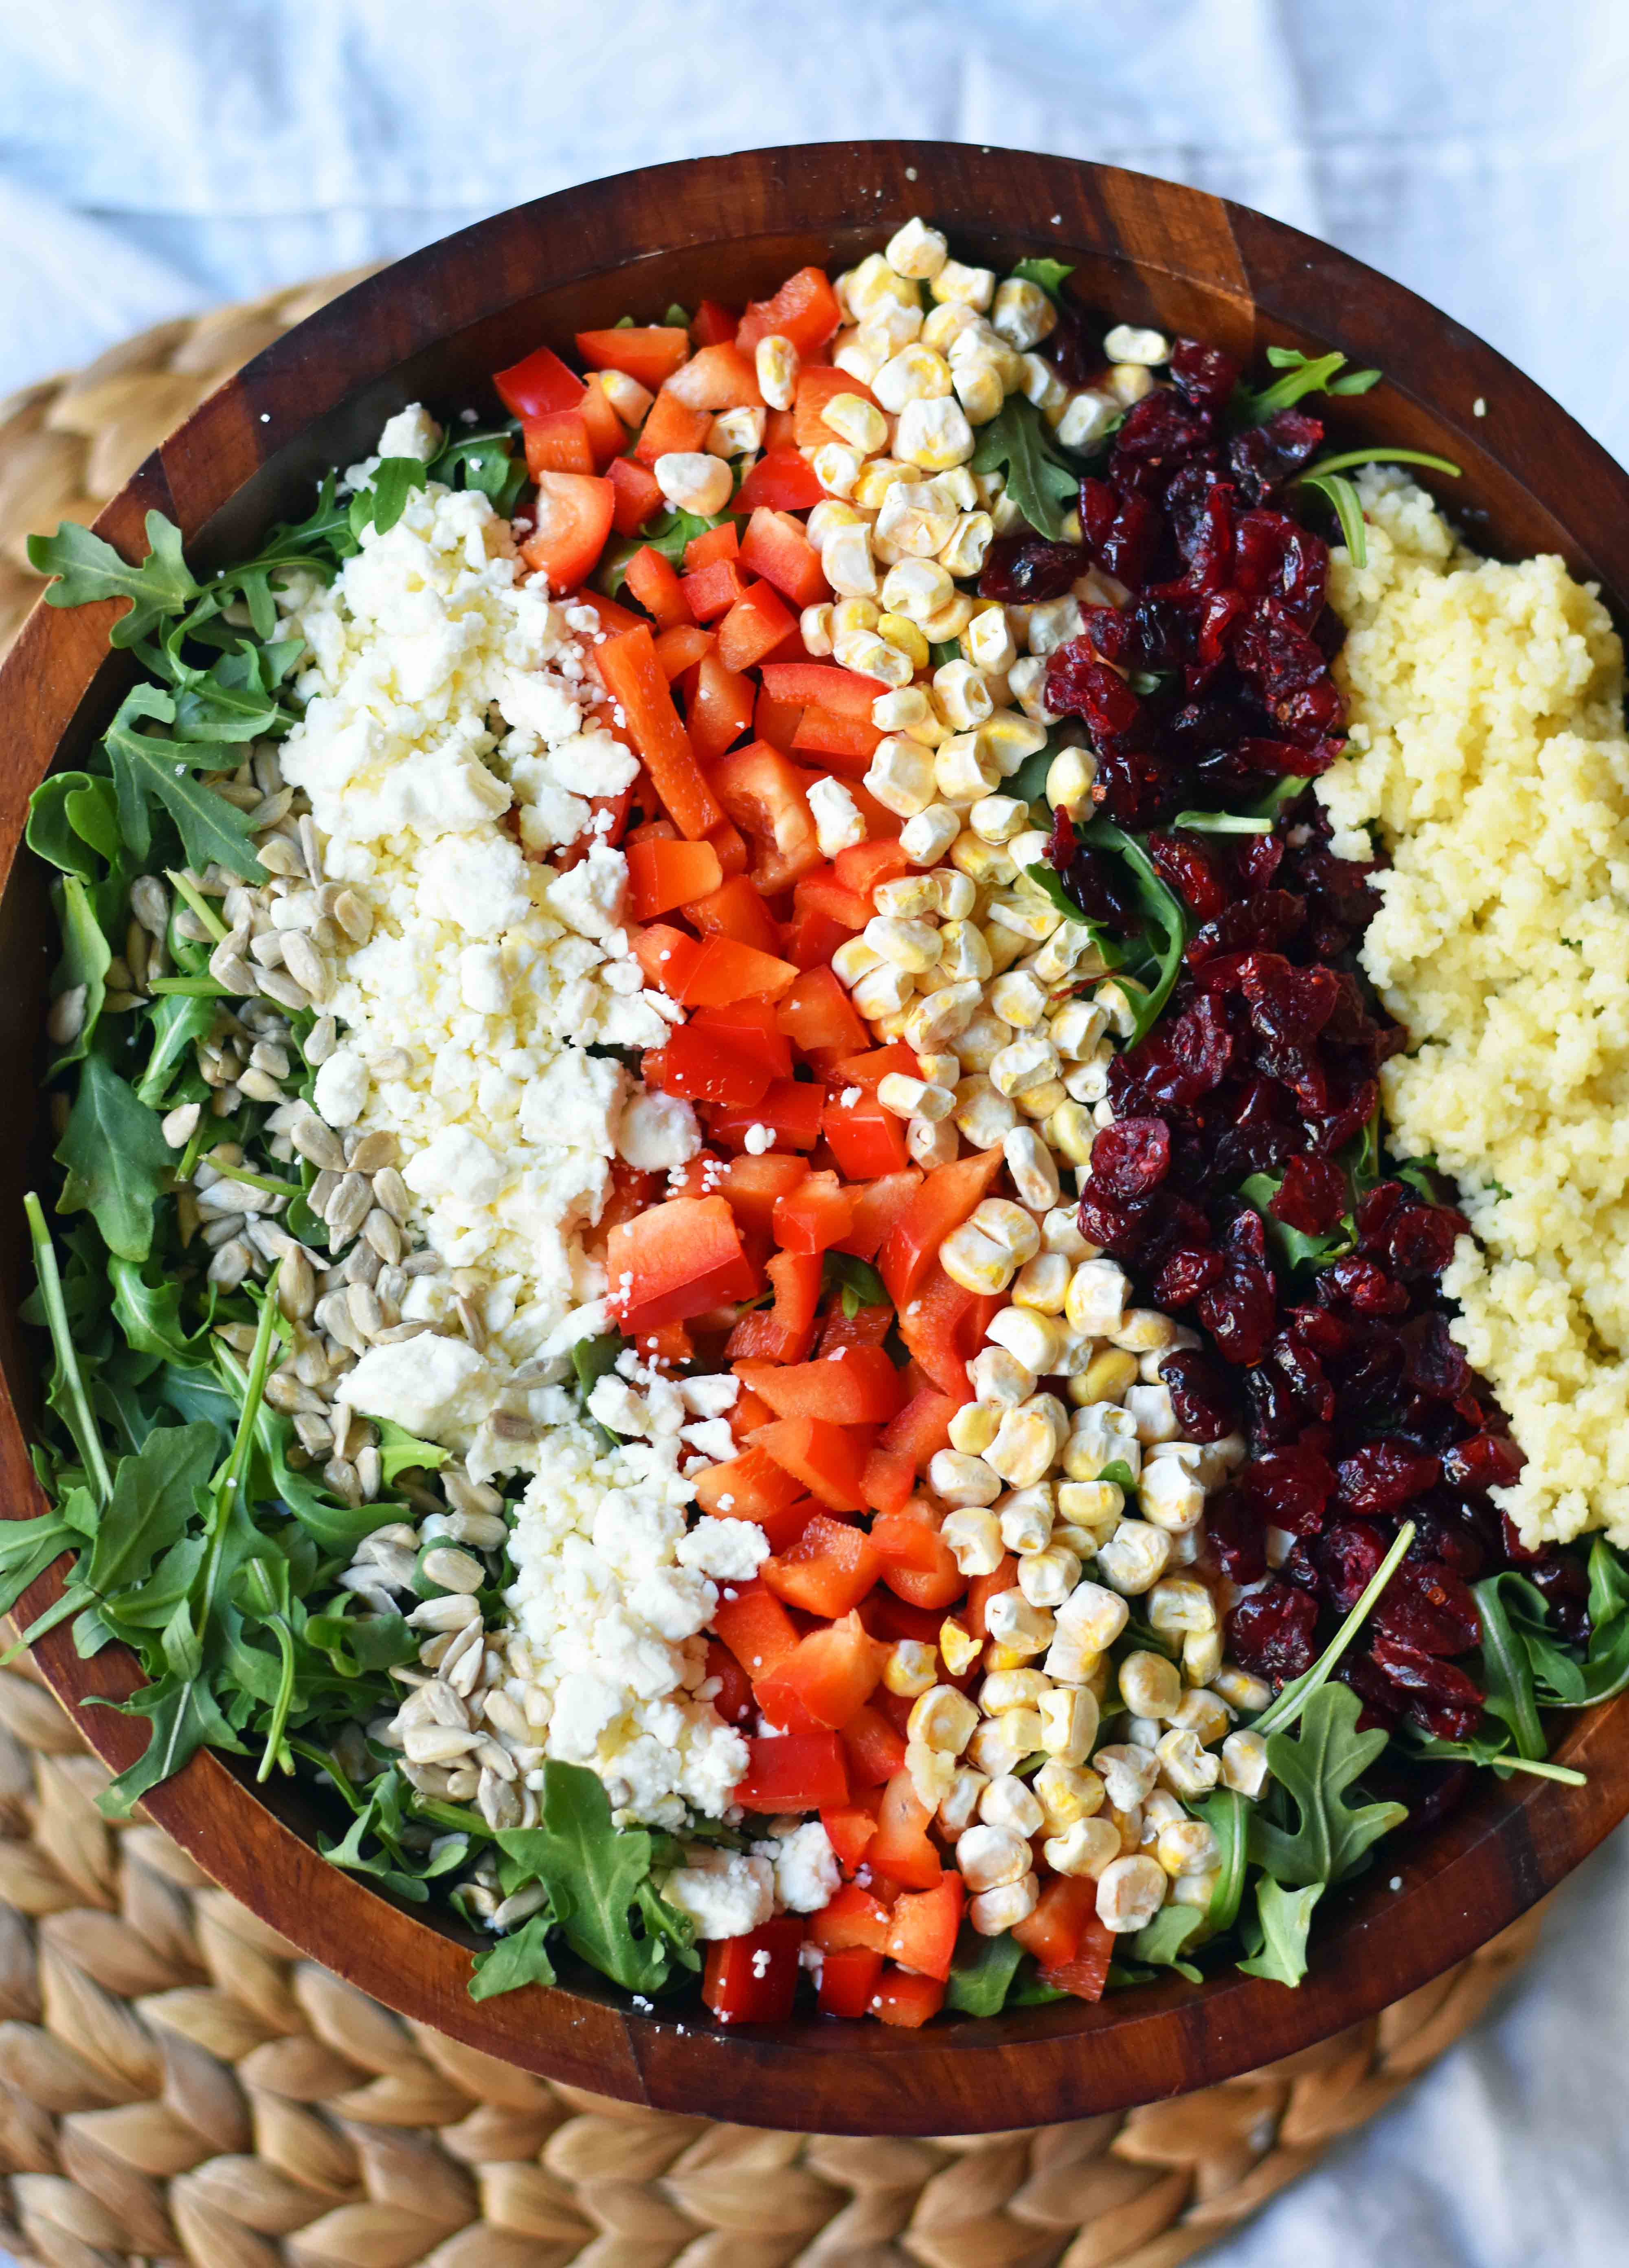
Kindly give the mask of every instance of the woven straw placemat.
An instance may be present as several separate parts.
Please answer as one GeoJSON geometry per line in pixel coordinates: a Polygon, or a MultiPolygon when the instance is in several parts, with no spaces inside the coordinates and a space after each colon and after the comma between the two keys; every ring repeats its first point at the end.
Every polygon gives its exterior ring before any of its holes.
{"type": "MultiPolygon", "coordinates": [[[[1235,2227],[1458,2039],[1535,1941],[1536,1912],[1430,1985],[1317,2049],[1216,2088],[1124,2114],[985,2137],[925,2140],[806,2137],[646,2110],[532,2078],[399,2018],[308,1960],[218,1889],[154,1826],[110,1827],[93,1807],[106,1775],[26,1660],[0,1679],[0,2242],[50,2268],[1173,2268],[1235,2227]]],[[[0,405],[0,651],[40,593],[24,542],[68,517],[88,521],[164,436],[240,363],[356,278],[344,276],[150,330],[78,373],[32,387],[0,405]]]]}

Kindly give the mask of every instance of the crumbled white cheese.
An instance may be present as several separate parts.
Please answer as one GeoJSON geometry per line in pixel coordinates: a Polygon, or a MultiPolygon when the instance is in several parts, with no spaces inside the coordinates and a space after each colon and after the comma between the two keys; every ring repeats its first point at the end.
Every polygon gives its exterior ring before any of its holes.
{"type": "Polygon", "coordinates": [[[686,1852],[686,1864],[668,1875],[661,1885],[662,1896],[693,1918],[698,1936],[706,1940],[740,1936],[768,1921],[774,1911],[774,1876],[770,1862],[761,1857],[696,1845],[686,1852]]]}
{"type": "Polygon", "coordinates": [[[335,1388],[336,1397],[371,1417],[392,1420],[415,1436],[459,1446],[472,1436],[491,1402],[492,1372],[487,1359],[464,1339],[425,1334],[411,1339],[370,1347],[335,1388]]]}
{"type": "Polygon", "coordinates": [[[781,1904],[793,1912],[814,1912],[824,1907],[840,1886],[841,1875],[839,1863],[824,1825],[817,1819],[799,1826],[781,1840],[774,1862],[776,1891],[781,1904]]]}

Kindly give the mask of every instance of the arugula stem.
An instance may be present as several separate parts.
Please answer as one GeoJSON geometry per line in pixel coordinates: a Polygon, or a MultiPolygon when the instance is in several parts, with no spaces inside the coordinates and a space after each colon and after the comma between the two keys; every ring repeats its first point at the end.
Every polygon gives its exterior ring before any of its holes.
{"type": "Polygon", "coordinates": [[[1284,1730],[1298,1719],[1311,1697],[1327,1682],[1339,1659],[1350,1647],[1413,1541],[1416,1530],[1414,1522],[1405,1521],[1382,1564],[1326,1649],[1309,1670],[1286,1686],[1277,1697],[1252,1721],[1251,1729],[1265,1735],[1284,1730]]]}
{"type": "Polygon", "coordinates": [[[166,879],[217,944],[224,941],[228,931],[208,901],[179,871],[165,869],[166,879]]]}
{"type": "MultiPolygon", "coordinates": [[[[285,1180],[258,1174],[243,1167],[216,1166],[216,1169],[220,1176],[275,1195],[297,1197],[305,1193],[300,1184],[285,1180]]],[[[209,1154],[209,1162],[215,1164],[215,1152],[209,1154]]]]}
{"type": "Polygon", "coordinates": [[[228,998],[228,989],[207,976],[150,979],[147,989],[150,992],[158,995],[175,995],[201,998],[228,998]]]}
{"type": "Polygon", "coordinates": [[[113,1493],[113,1480],[74,1347],[58,1264],[41,1204],[36,1193],[30,1191],[23,1198],[48,1326],[82,1435],[79,1443],[86,1459],[100,1508],[105,1511],[113,1493]]]}
{"type": "Polygon", "coordinates": [[[1462,476],[1462,468],[1447,460],[1431,453],[1409,448],[1379,445],[1338,453],[1310,463],[1297,477],[1302,481],[1321,475],[1376,463],[1408,463],[1420,465],[1456,478],[1462,476]]]}
{"type": "MultiPolygon", "coordinates": [[[[273,1269],[261,1304],[255,1340],[244,1382],[244,1398],[232,1447],[214,1488],[214,1500],[209,1521],[209,1550],[197,1594],[203,1602],[206,1619],[209,1602],[212,1599],[221,1552],[224,1545],[228,1512],[243,1481],[269,1366],[275,1310],[275,1292],[281,1261],[273,1269]]],[[[200,1626],[197,1634],[201,1646],[205,1631],[200,1626]]]]}

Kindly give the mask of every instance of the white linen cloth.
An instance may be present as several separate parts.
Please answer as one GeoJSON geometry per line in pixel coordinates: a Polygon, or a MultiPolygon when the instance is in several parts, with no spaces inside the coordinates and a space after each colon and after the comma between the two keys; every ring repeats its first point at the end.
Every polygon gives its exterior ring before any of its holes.
{"type": "MultiPolygon", "coordinates": [[[[1629,12],[1606,0],[899,0],[884,10],[841,0],[796,9],[768,0],[619,0],[615,7],[503,0],[0,0],[0,390],[79,363],[150,321],[415,247],[482,215],[557,188],[647,162],[776,142],[919,136],[1058,151],[1190,181],[1277,215],[1398,276],[1501,348],[1618,453],[1629,456],[1629,358],[1622,351],[1629,146],[1622,129],[1629,12]]],[[[1492,2021],[1212,2258],[1229,2268],[1398,2263],[1414,2268],[1565,2268],[1629,2260],[1629,2161],[1618,2144],[1629,2010],[1629,1840],[1621,1838],[1566,1891],[1540,1955],[1492,2021]]]]}

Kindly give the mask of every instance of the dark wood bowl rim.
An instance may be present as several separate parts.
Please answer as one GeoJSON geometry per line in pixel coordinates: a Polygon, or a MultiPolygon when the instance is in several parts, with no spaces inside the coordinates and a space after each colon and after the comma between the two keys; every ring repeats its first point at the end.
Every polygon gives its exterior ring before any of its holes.
{"type": "MultiPolygon", "coordinates": [[[[877,143],[772,150],[651,168],[565,191],[471,227],[362,284],[268,348],[207,401],[143,466],[95,524],[122,549],[140,548],[143,515],[154,507],[179,520],[196,559],[227,556],[334,454],[334,431],[365,435],[414,392],[414,361],[467,331],[525,345],[527,304],[547,291],[613,312],[608,277],[627,269],[627,298],[659,314],[668,270],[707,247],[751,267],[758,290],[838,239],[881,239],[911,210],[928,210],[963,239],[1116,263],[1122,310],[1176,322],[1202,303],[1210,334],[1244,350],[1274,338],[1383,364],[1391,383],[1361,430],[1444,448],[1466,468],[1465,497],[1497,489],[1507,549],[1556,548],[1619,601],[1629,593],[1629,479],[1559,408],[1489,348],[1400,286],[1276,222],[1189,189],[1074,160],[955,145],[877,143]]],[[[1473,1952],[1564,1876],[1629,1810],[1625,1697],[1573,1722],[1559,1754],[1590,1774],[1581,1791],[1532,1781],[1488,1786],[1449,1824],[1381,1859],[1327,1921],[1300,1992],[1236,1975],[908,2032],[803,2020],[774,2030],[720,2033],[698,2014],[637,2014],[597,1980],[476,2004],[466,1997],[469,1937],[397,1905],[327,1866],[292,1820],[299,1803],[253,1793],[219,1757],[206,1754],[150,1797],[146,1808],[210,1876],[304,1951],[393,2007],[510,2064],[624,2099],[740,2121],[824,2132],[979,2132],[1081,2117],[1210,2084],[1295,2051],[1382,2008],[1473,1952]]],[[[113,609],[39,607],[0,675],[0,865],[14,909],[28,887],[14,870],[27,796],[55,757],[84,747],[104,725],[127,665],[105,646],[113,609]]],[[[84,1664],[61,1628],[37,1650],[42,1671],[92,1749],[117,1771],[138,1753],[145,1730],[86,1699],[131,1691],[133,1660],[115,1651],[84,1664]]],[[[8,1518],[39,1511],[21,1414],[29,1377],[11,1301],[1,1322],[10,1379],[0,1398],[0,1463],[8,1518]]],[[[24,924],[35,1019],[41,964],[36,890],[24,924]]],[[[61,1593],[60,1565],[33,1587],[18,1613],[36,1614],[61,1593]]],[[[11,1058],[32,1091],[33,1037],[11,1034],[11,1058]]]]}

